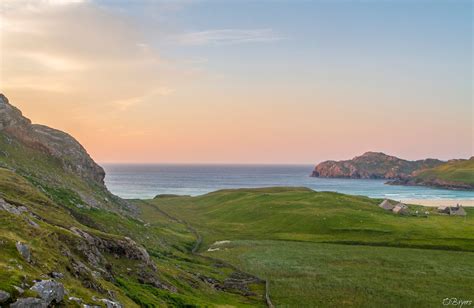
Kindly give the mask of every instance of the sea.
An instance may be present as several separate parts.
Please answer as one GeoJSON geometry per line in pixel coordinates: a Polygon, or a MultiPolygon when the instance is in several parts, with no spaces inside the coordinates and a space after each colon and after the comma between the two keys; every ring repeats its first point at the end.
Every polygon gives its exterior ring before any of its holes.
{"type": "Polygon", "coordinates": [[[160,194],[171,194],[196,196],[223,189],[285,186],[307,187],[316,191],[331,191],[354,195],[360,195],[378,198],[389,198],[395,200],[418,199],[467,199],[474,200],[474,191],[459,191],[422,187],[386,185],[384,180],[362,179],[331,179],[310,177],[314,165],[235,165],[173,164],[103,164],[106,174],[105,182],[111,192],[125,199],[148,199],[160,194]]]}

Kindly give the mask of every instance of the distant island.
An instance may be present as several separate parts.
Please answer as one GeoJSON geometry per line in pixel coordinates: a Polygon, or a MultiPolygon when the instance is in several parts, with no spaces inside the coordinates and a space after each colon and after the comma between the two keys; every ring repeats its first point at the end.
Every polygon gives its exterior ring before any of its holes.
{"type": "Polygon", "coordinates": [[[412,161],[402,159],[379,152],[367,152],[362,155],[354,158],[350,160],[336,161],[329,160],[321,163],[316,166],[311,175],[312,177],[335,178],[370,179],[385,179],[389,180],[386,184],[397,185],[411,185],[436,187],[448,189],[463,190],[474,190],[474,157],[467,159],[460,159],[450,160],[446,162],[436,159],[428,159],[412,161]]]}

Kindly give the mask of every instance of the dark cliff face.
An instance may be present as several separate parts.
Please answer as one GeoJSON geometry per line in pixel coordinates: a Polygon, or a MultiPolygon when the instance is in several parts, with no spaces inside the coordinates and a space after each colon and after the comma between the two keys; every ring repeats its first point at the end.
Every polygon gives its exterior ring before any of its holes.
{"type": "Polygon", "coordinates": [[[47,127],[42,125],[32,124],[30,120],[22,115],[21,111],[10,104],[7,98],[2,94],[0,94],[0,131],[14,138],[24,145],[44,152],[60,160],[64,169],[78,175],[87,180],[92,180],[100,185],[104,185],[105,172],[100,166],[95,163],[84,148],[71,136],[61,131],[47,127]]]}
{"type": "Polygon", "coordinates": [[[429,159],[414,161],[409,161],[390,156],[383,153],[373,152],[368,152],[351,160],[339,161],[326,161],[321,163],[316,166],[311,176],[315,177],[338,178],[387,179],[403,179],[409,177],[414,171],[422,169],[429,168],[442,164],[444,162],[434,159],[429,159]]]}

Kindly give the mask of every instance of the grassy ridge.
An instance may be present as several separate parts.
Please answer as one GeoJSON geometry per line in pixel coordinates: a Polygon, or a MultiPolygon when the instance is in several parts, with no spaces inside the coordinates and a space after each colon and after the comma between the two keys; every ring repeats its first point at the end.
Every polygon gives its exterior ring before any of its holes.
{"type": "Polygon", "coordinates": [[[384,211],[377,206],[380,200],[326,192],[315,192],[302,188],[265,188],[256,189],[224,190],[197,197],[167,198],[151,200],[151,204],[189,223],[198,230],[203,237],[202,253],[225,260],[269,280],[272,300],[279,306],[286,307],[311,306],[344,306],[369,307],[392,306],[438,306],[445,297],[470,298],[474,292],[473,276],[474,254],[474,212],[469,208],[467,218],[437,215],[432,209],[415,206],[420,212],[431,211],[428,217],[400,216],[384,211]]]}
{"type": "Polygon", "coordinates": [[[245,189],[230,191],[221,191],[193,198],[188,197],[156,200],[151,201],[167,211],[189,222],[203,233],[204,243],[208,245],[217,240],[228,239],[244,239],[253,240],[264,239],[357,244],[474,251],[474,229],[473,210],[467,209],[469,215],[465,218],[436,215],[434,209],[411,206],[420,212],[431,211],[430,217],[401,216],[387,212],[377,206],[380,200],[329,192],[315,192],[305,188],[277,189],[268,188],[255,190],[245,189]]]}
{"type": "Polygon", "coordinates": [[[439,166],[429,169],[422,171],[415,176],[415,180],[420,181],[432,181],[438,179],[445,181],[456,183],[465,183],[470,185],[474,188],[474,157],[468,160],[451,161],[439,166]]]}

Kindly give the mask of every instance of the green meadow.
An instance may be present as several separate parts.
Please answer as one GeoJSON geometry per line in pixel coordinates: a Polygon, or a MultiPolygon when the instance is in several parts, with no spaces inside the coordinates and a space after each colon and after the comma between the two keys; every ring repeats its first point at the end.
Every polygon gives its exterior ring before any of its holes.
{"type": "Polygon", "coordinates": [[[204,255],[226,261],[245,271],[268,280],[271,299],[277,307],[340,306],[371,307],[390,306],[419,307],[440,306],[445,297],[474,299],[474,210],[467,209],[468,217],[452,217],[438,214],[434,209],[411,205],[412,215],[401,216],[385,211],[377,206],[381,200],[328,192],[315,192],[305,188],[266,188],[252,189],[224,190],[197,197],[168,198],[164,197],[146,201],[147,206],[156,207],[195,229],[203,239],[198,251],[204,255]]]}

